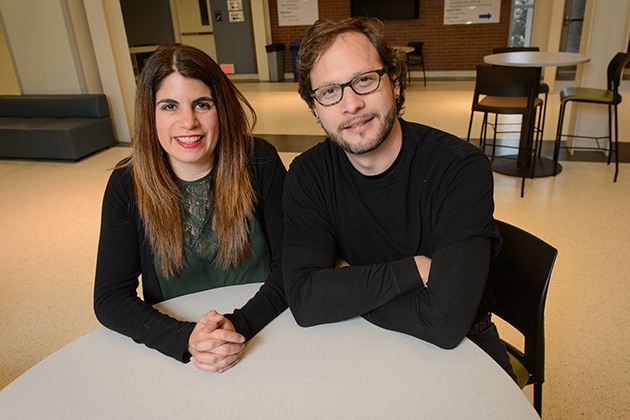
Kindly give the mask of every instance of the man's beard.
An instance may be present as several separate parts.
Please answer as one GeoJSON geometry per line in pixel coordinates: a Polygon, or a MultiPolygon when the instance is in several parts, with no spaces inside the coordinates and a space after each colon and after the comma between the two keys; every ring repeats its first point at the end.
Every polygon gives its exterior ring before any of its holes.
{"type": "Polygon", "coordinates": [[[371,139],[365,139],[366,134],[362,132],[359,136],[363,141],[358,144],[354,144],[346,140],[343,136],[344,128],[351,124],[351,121],[347,121],[339,125],[336,132],[330,131],[323,126],[325,132],[332,141],[348,153],[355,155],[362,155],[376,150],[388,137],[393,127],[396,117],[396,108],[391,106],[383,119],[379,111],[375,111],[352,120],[362,119],[367,120],[371,118],[376,118],[380,120],[379,130],[375,137],[371,139]]]}

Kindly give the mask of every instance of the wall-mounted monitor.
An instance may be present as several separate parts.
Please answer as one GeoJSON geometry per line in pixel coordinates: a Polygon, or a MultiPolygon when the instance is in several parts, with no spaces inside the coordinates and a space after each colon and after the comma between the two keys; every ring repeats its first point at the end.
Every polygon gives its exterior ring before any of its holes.
{"type": "Polygon", "coordinates": [[[361,16],[374,17],[383,20],[392,20],[415,19],[419,18],[419,0],[351,0],[351,16],[361,16]]]}

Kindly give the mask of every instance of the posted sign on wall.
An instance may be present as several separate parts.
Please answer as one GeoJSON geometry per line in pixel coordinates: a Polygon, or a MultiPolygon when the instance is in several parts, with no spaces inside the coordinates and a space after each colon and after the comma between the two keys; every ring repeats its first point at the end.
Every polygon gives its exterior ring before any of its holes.
{"type": "Polygon", "coordinates": [[[288,26],[311,25],[318,19],[318,0],[277,0],[278,12],[279,26],[288,26]]]}
{"type": "Polygon", "coordinates": [[[444,5],[444,25],[476,24],[483,23],[499,23],[501,0],[445,0],[444,5]]]}

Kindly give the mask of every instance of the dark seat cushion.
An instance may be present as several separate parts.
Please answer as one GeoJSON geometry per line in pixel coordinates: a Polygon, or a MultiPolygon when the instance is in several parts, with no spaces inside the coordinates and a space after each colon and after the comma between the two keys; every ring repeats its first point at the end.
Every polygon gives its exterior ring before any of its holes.
{"type": "Polygon", "coordinates": [[[0,95],[0,117],[49,118],[83,117],[88,118],[103,118],[110,115],[106,95],[102,94],[79,94],[75,95],[0,95]]]}

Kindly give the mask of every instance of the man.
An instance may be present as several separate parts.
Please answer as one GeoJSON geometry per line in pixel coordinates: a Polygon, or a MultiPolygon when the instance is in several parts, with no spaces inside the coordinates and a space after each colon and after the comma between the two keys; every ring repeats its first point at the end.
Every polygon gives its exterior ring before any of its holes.
{"type": "Polygon", "coordinates": [[[284,193],[285,233],[283,260],[285,287],[290,308],[299,324],[305,326],[334,322],[360,316],[379,326],[411,335],[447,349],[455,348],[466,335],[492,356],[509,373],[513,375],[505,347],[499,338],[489,313],[494,301],[486,280],[491,256],[498,251],[500,240],[493,218],[493,178],[488,160],[481,150],[458,138],[423,125],[409,123],[399,118],[404,101],[405,62],[384,40],[382,23],[376,19],[353,18],[338,22],[317,21],[302,42],[298,62],[300,72],[299,91],[328,135],[327,139],[294,160],[286,180],[284,193]]]}

